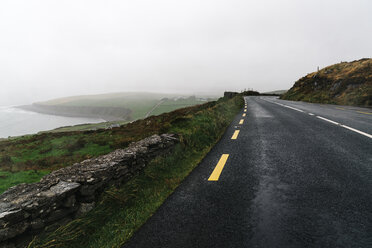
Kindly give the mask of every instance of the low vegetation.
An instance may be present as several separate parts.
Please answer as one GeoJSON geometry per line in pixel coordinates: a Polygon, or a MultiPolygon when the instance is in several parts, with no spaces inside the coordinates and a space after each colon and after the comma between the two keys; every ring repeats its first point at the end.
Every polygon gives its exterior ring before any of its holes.
{"type": "Polygon", "coordinates": [[[110,131],[99,132],[81,133],[78,139],[75,138],[76,149],[81,146],[77,139],[88,140],[88,136],[103,135],[112,139],[116,136],[122,136],[124,146],[130,141],[136,140],[154,133],[162,133],[166,132],[179,134],[182,142],[177,146],[172,154],[165,157],[159,157],[146,167],[142,173],[123,186],[117,188],[113,187],[104,192],[101,199],[96,208],[85,216],[75,220],[51,233],[45,234],[34,239],[28,247],[119,247],[132,236],[135,231],[147,220],[201,160],[211,148],[220,138],[237,113],[243,107],[244,101],[240,95],[231,99],[221,99],[215,102],[211,102],[201,105],[182,109],[169,113],[151,117],[110,131]]]}
{"type": "Polygon", "coordinates": [[[143,118],[155,114],[160,114],[166,112],[172,111],[179,108],[191,106],[204,103],[207,101],[215,100],[215,98],[188,96],[172,94],[156,93],[132,92],[130,93],[119,93],[95,95],[77,96],[61,98],[43,102],[39,102],[32,105],[22,106],[20,107],[27,110],[43,113],[67,116],[73,116],[99,118],[109,121],[131,121],[143,118]]]}
{"type": "Polygon", "coordinates": [[[45,175],[49,173],[49,171],[47,170],[38,170],[18,171],[15,172],[11,171],[6,171],[0,170],[0,193],[4,192],[7,189],[12,186],[22,183],[31,183],[37,181],[38,181],[45,175]]]}
{"type": "Polygon", "coordinates": [[[311,73],[297,81],[289,91],[281,96],[281,99],[322,103],[361,106],[372,106],[372,59],[361,59],[361,60],[350,62],[342,62],[325,68],[316,72],[311,73]]]}
{"type": "MultiPolygon", "coordinates": [[[[37,135],[24,136],[0,141],[0,170],[14,173],[22,171],[49,171],[61,168],[83,160],[111,152],[116,149],[125,147],[131,142],[136,141],[156,133],[163,133],[168,131],[174,121],[184,118],[197,112],[210,107],[215,106],[219,102],[210,102],[202,105],[180,109],[172,112],[163,114],[159,116],[152,116],[146,119],[136,121],[119,127],[115,127],[111,129],[101,129],[93,131],[74,131],[51,133],[44,133],[37,135]]],[[[18,181],[10,181],[6,178],[0,178],[0,184],[10,186],[16,185],[18,181]]],[[[28,182],[34,181],[31,178],[28,182]]],[[[36,181],[38,178],[32,177],[36,181]]],[[[0,192],[5,189],[5,186],[0,192]]]]}

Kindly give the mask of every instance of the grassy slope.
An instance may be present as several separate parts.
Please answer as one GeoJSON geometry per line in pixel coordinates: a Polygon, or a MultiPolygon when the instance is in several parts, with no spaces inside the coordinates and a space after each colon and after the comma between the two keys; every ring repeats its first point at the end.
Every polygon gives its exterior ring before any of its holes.
{"type": "Polygon", "coordinates": [[[90,124],[82,124],[70,126],[65,126],[57,128],[52,130],[38,132],[41,133],[46,133],[55,132],[53,133],[62,132],[81,131],[87,131],[91,130],[104,129],[109,128],[114,125],[123,125],[128,123],[128,121],[109,121],[105,122],[90,124]]]}
{"type": "Polygon", "coordinates": [[[201,160],[215,143],[219,140],[226,128],[243,105],[243,101],[240,96],[230,100],[223,100],[173,112],[172,119],[166,114],[156,118],[150,117],[151,121],[157,122],[161,120],[160,124],[161,128],[157,131],[176,133],[180,134],[182,141],[171,155],[164,157],[159,157],[146,167],[144,171],[125,185],[121,187],[108,189],[103,195],[97,207],[83,218],[77,219],[50,234],[36,238],[29,247],[119,247],[132,236],[134,232],[151,216],[162,203],[201,160]]]}
{"type": "Polygon", "coordinates": [[[22,183],[31,183],[37,181],[38,181],[45,175],[49,173],[50,172],[46,170],[42,171],[35,171],[31,170],[27,171],[20,171],[16,172],[6,171],[1,171],[0,169],[0,193],[4,192],[7,189],[12,186],[22,183]]]}
{"type": "Polygon", "coordinates": [[[262,94],[275,94],[280,95],[285,93],[289,90],[276,90],[274,91],[265,92],[262,94]]]}
{"type": "MultiPolygon", "coordinates": [[[[47,105],[74,106],[95,107],[119,107],[126,108],[132,110],[132,120],[136,120],[144,117],[146,113],[152,109],[161,99],[166,98],[170,98],[181,97],[181,95],[173,94],[168,94],[136,92],[130,92],[128,93],[124,93],[104,94],[98,95],[76,96],[56,99],[40,103],[38,104],[47,105]]],[[[182,107],[199,104],[201,102],[196,99],[192,103],[187,105],[182,105],[178,104],[179,106],[170,110],[173,110],[182,107]]],[[[177,100],[173,102],[177,105],[177,100]]],[[[162,112],[157,112],[157,114],[164,113],[162,112]]]]}
{"type": "MultiPolygon", "coordinates": [[[[146,114],[165,98],[167,99],[149,115],[157,115],[175,110],[181,108],[192,106],[206,102],[194,97],[175,99],[182,95],[153,93],[133,92],[130,93],[120,93],[82,96],[76,96],[56,99],[38,103],[42,105],[71,106],[70,107],[76,106],[93,107],[121,107],[129,109],[132,111],[131,116],[131,120],[136,120],[144,118],[146,114]]],[[[81,131],[95,130],[109,127],[112,125],[122,125],[130,121],[111,121],[109,122],[105,122],[93,124],[85,124],[63,127],[48,131],[46,132],[58,132],[81,131]]],[[[216,98],[208,98],[208,101],[214,100],[216,98]]]]}
{"type": "Polygon", "coordinates": [[[157,115],[175,110],[179,108],[187,107],[199,104],[201,104],[205,103],[205,101],[201,101],[197,99],[194,97],[189,97],[187,98],[178,99],[176,100],[172,99],[168,99],[158,106],[151,114],[152,115],[157,115]]]}
{"type": "Polygon", "coordinates": [[[350,63],[344,62],[324,68],[318,72],[314,72],[298,80],[290,90],[280,98],[288,100],[304,101],[345,105],[368,106],[372,106],[372,59],[363,59],[358,61],[348,62],[350,63]]]}
{"type": "MultiPolygon", "coordinates": [[[[171,113],[164,114],[160,116],[153,116],[144,120],[139,120],[120,127],[107,130],[103,129],[94,131],[71,131],[52,133],[44,133],[37,135],[24,136],[0,141],[0,170],[16,172],[23,171],[36,170],[40,171],[57,169],[92,157],[108,153],[116,149],[126,147],[129,143],[159,132],[165,129],[171,120],[189,113],[191,114],[214,103],[212,102],[201,106],[184,108],[171,113]]],[[[10,181],[7,176],[2,176],[0,179],[0,185],[14,186],[17,181],[10,181]]]]}

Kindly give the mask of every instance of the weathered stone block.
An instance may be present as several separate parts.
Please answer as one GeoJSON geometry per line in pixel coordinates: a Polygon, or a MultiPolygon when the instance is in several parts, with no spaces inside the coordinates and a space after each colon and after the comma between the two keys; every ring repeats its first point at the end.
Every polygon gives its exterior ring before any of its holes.
{"type": "Polygon", "coordinates": [[[0,225],[3,226],[11,225],[18,222],[22,221],[24,219],[29,217],[30,216],[28,213],[21,209],[17,209],[17,210],[8,211],[0,212],[0,225]]]}
{"type": "Polygon", "coordinates": [[[79,196],[78,200],[80,201],[78,202],[85,203],[90,203],[94,201],[95,201],[96,198],[95,195],[91,195],[89,196],[79,196]]]}
{"type": "Polygon", "coordinates": [[[75,195],[72,195],[69,197],[64,201],[62,206],[67,208],[74,207],[76,202],[76,200],[75,195]]]}
{"type": "Polygon", "coordinates": [[[81,203],[79,208],[77,212],[76,213],[76,217],[78,217],[82,216],[92,210],[95,206],[95,202],[91,202],[93,203],[81,203]]]}
{"type": "Polygon", "coordinates": [[[46,220],[45,222],[47,223],[51,223],[56,221],[62,219],[62,218],[67,216],[73,212],[76,211],[76,208],[66,208],[62,209],[58,209],[52,212],[46,220]]]}
{"type": "Polygon", "coordinates": [[[80,189],[79,191],[82,196],[90,196],[95,194],[96,190],[100,188],[104,185],[104,181],[102,181],[94,185],[86,184],[88,185],[83,185],[80,189]]]}
{"type": "Polygon", "coordinates": [[[30,224],[31,228],[31,229],[36,230],[38,230],[44,227],[45,225],[44,221],[40,218],[38,218],[33,220],[32,220],[30,224]]]}
{"type": "Polygon", "coordinates": [[[18,223],[8,227],[0,229],[0,241],[2,241],[13,238],[20,234],[24,233],[29,226],[29,223],[25,222],[22,222],[18,223]]]}

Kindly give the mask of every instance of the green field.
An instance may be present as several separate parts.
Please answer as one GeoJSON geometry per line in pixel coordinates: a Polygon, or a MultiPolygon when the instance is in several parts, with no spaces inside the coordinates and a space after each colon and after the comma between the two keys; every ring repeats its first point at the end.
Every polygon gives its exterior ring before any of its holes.
{"type": "Polygon", "coordinates": [[[0,193],[4,192],[7,189],[18,184],[23,183],[30,183],[38,181],[45,175],[49,173],[49,171],[45,170],[40,171],[34,170],[22,171],[14,172],[8,171],[4,171],[0,170],[0,193]]]}
{"type": "Polygon", "coordinates": [[[108,121],[110,122],[105,122],[90,124],[82,124],[71,126],[60,127],[52,130],[44,131],[43,131],[39,133],[58,132],[62,132],[81,131],[85,131],[103,129],[108,129],[114,126],[119,125],[123,125],[129,122],[127,121],[108,121]]]}
{"type": "MultiPolygon", "coordinates": [[[[207,98],[203,97],[199,97],[199,98],[188,95],[157,93],[133,92],[129,92],[127,93],[119,93],[95,95],[77,96],[63,98],[37,103],[44,105],[66,106],[105,107],[120,107],[132,110],[132,120],[144,118],[147,113],[155,106],[163,100],[165,100],[165,105],[170,106],[165,110],[171,111],[178,108],[190,106],[206,102],[200,98],[211,100],[215,100],[217,97],[211,97],[207,98]],[[174,107],[170,107],[171,105],[175,105],[174,107]]],[[[156,114],[165,113],[161,111],[157,111],[156,114]]]]}
{"type": "MultiPolygon", "coordinates": [[[[216,97],[211,96],[207,97],[203,96],[199,97],[183,95],[154,93],[133,92],[129,93],[120,93],[96,95],[78,96],[69,97],[56,99],[44,102],[40,102],[36,104],[51,106],[67,106],[72,107],[76,106],[81,107],[117,107],[130,109],[132,112],[130,119],[132,121],[144,118],[148,116],[157,115],[175,110],[181,108],[202,104],[206,102],[216,100],[216,97]]],[[[105,129],[114,126],[126,124],[131,121],[119,121],[113,121],[94,124],[85,124],[58,128],[50,131],[51,132],[87,131],[88,130],[105,129]]]]}

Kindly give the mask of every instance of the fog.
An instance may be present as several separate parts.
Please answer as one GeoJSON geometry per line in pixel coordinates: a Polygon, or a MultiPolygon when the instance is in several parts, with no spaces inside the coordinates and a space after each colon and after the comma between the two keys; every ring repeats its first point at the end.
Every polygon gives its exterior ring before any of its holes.
{"type": "Polygon", "coordinates": [[[290,88],[297,79],[321,67],[343,61],[349,61],[372,56],[372,0],[339,0],[335,1],[319,0],[300,1],[296,0],[162,0],[121,0],[113,1],[80,0],[62,1],[50,0],[38,1],[0,0],[0,105],[18,105],[63,96],[123,91],[179,92],[205,94],[220,94],[225,90],[240,90],[250,88],[261,91],[266,91],[290,88]]]}

